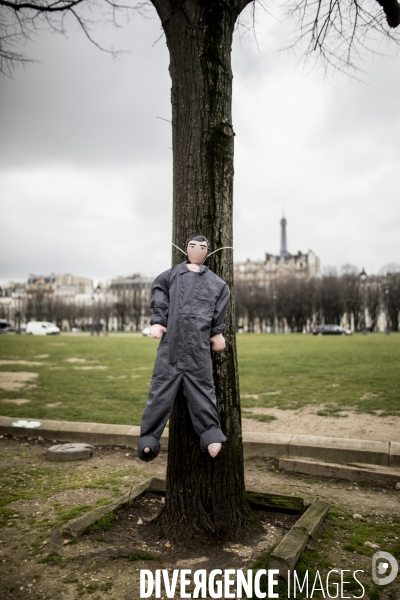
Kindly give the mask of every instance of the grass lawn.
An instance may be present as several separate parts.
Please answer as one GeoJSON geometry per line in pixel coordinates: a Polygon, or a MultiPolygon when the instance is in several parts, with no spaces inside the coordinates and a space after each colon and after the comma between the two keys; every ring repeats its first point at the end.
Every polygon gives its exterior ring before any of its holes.
{"type": "Polygon", "coordinates": [[[359,334],[347,337],[337,336],[319,336],[296,334],[274,336],[270,335],[244,334],[238,336],[238,351],[240,386],[243,407],[255,406],[289,408],[294,408],[308,404],[324,404],[326,414],[333,414],[338,410],[345,408],[384,415],[400,415],[400,334],[370,334],[366,336],[359,334]],[[255,394],[258,398],[247,397],[255,394]]]}
{"type": "MultiPolygon", "coordinates": [[[[157,347],[157,343],[146,337],[111,336],[107,337],[74,336],[44,337],[5,335],[0,337],[0,414],[17,417],[129,424],[138,424],[146,401],[157,347]],[[25,381],[18,379],[20,372],[38,374],[25,381]],[[29,403],[17,404],[4,401],[27,399],[29,403]]],[[[307,404],[324,405],[323,412],[334,415],[336,411],[344,408],[387,415],[400,415],[400,334],[375,334],[333,338],[298,334],[273,336],[269,335],[243,334],[238,336],[239,373],[243,407],[268,407],[293,408],[307,404]]]]}

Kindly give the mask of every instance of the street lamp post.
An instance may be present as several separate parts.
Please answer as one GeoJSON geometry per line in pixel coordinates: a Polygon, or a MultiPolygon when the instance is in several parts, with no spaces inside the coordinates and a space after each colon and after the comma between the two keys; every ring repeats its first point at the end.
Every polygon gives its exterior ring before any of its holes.
{"type": "Polygon", "coordinates": [[[386,321],[386,326],[385,331],[386,335],[390,335],[390,330],[389,309],[389,289],[390,289],[388,284],[386,284],[384,288],[385,300],[386,321]]]}
{"type": "Polygon", "coordinates": [[[273,314],[274,324],[273,329],[275,336],[277,332],[276,323],[276,306],[277,294],[276,290],[273,290],[272,294],[273,302],[273,314]]]}
{"type": "Polygon", "coordinates": [[[361,274],[360,272],[360,278],[362,286],[362,292],[363,300],[362,307],[363,305],[362,314],[362,331],[363,335],[367,335],[366,320],[366,285],[367,275],[363,267],[361,274]]]}

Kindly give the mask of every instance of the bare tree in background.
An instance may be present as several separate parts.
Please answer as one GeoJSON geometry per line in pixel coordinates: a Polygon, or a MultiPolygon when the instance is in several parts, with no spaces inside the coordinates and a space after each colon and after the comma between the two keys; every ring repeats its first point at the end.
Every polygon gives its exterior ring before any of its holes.
{"type": "Polygon", "coordinates": [[[260,329],[261,331],[265,330],[265,326],[272,326],[273,318],[273,303],[270,288],[259,284],[257,287],[256,296],[256,313],[258,318],[260,329]]]}
{"type": "Polygon", "coordinates": [[[100,300],[98,304],[100,319],[104,320],[104,325],[105,333],[107,336],[109,329],[109,323],[114,311],[114,307],[112,301],[106,297],[100,300]]]}
{"type": "Polygon", "coordinates": [[[143,317],[148,314],[149,296],[149,286],[143,283],[139,283],[133,288],[132,305],[132,319],[134,322],[136,332],[140,329],[143,317]]]}
{"type": "Polygon", "coordinates": [[[368,313],[370,320],[370,327],[371,331],[376,331],[378,323],[378,318],[384,304],[384,299],[382,295],[382,291],[379,279],[375,278],[370,278],[367,286],[366,295],[366,305],[368,313]]]}
{"type": "Polygon", "coordinates": [[[290,277],[279,282],[277,286],[277,290],[279,299],[278,304],[282,320],[285,320],[288,326],[292,332],[302,332],[305,328],[308,321],[312,321],[313,317],[313,309],[311,281],[308,281],[294,277],[290,277]]]}
{"type": "Polygon", "coordinates": [[[321,61],[325,68],[333,67],[346,73],[358,71],[357,62],[362,54],[370,51],[376,38],[376,34],[398,44],[399,40],[398,32],[391,31],[400,24],[400,6],[397,0],[379,0],[367,2],[361,2],[357,0],[298,0],[289,4],[289,14],[296,19],[298,27],[294,32],[294,40],[290,47],[300,46],[305,49],[306,56],[310,58],[314,55],[321,61]]]}
{"type": "Polygon", "coordinates": [[[117,330],[122,331],[126,328],[125,327],[129,320],[130,308],[130,303],[128,294],[121,290],[118,294],[117,299],[114,303],[114,313],[117,319],[117,330]]]}
{"type": "Polygon", "coordinates": [[[48,315],[50,322],[55,322],[58,327],[62,330],[62,323],[68,310],[66,301],[60,298],[54,297],[51,302],[51,310],[48,315]]]}
{"type": "Polygon", "coordinates": [[[235,317],[236,329],[239,329],[240,324],[243,324],[244,319],[246,315],[247,309],[247,281],[235,281],[234,293],[235,295],[235,317]]]}
{"type": "Polygon", "coordinates": [[[21,50],[28,41],[35,39],[44,31],[50,31],[66,35],[68,27],[74,22],[78,25],[88,40],[101,50],[115,56],[117,51],[101,46],[96,40],[96,36],[92,33],[93,29],[110,22],[119,27],[123,21],[127,21],[136,14],[145,15],[150,6],[149,2],[132,3],[126,0],[115,1],[111,0],[27,0],[0,0],[0,72],[6,75],[11,75],[16,65],[21,64],[25,65],[35,61],[26,56],[21,50]]]}
{"type": "Polygon", "coordinates": [[[362,314],[363,308],[363,300],[359,274],[355,272],[345,272],[341,278],[341,285],[345,310],[350,320],[353,319],[354,327],[356,331],[362,326],[363,320],[362,314]]]}
{"type": "Polygon", "coordinates": [[[392,331],[400,331],[400,266],[394,263],[385,266],[381,271],[384,276],[385,285],[387,286],[388,293],[387,304],[389,323],[389,329],[392,331]]]}
{"type": "MultiPolygon", "coordinates": [[[[182,248],[192,233],[202,233],[211,241],[212,250],[233,245],[233,177],[234,133],[232,119],[232,77],[231,60],[232,36],[240,15],[246,6],[254,3],[250,0],[151,0],[161,22],[170,56],[173,153],[173,242],[182,248]]],[[[213,356],[214,377],[222,427],[227,436],[227,443],[216,461],[201,453],[191,423],[183,393],[179,394],[170,423],[166,503],[157,521],[167,538],[191,540],[194,535],[205,534],[216,540],[232,539],[243,531],[251,515],[245,497],[242,441],[235,331],[235,307],[233,296],[227,316],[227,350],[213,356]]],[[[396,0],[380,0],[368,10],[361,7],[358,0],[300,0],[292,7],[291,14],[298,18],[298,41],[309,40],[308,52],[316,51],[325,63],[343,70],[354,66],[353,56],[366,47],[369,32],[378,32],[390,39],[399,40],[384,24],[382,5],[389,28],[399,24],[399,6],[396,0]]],[[[0,0],[2,15],[0,36],[3,73],[9,71],[15,61],[27,60],[14,50],[13,44],[25,40],[42,25],[64,32],[64,15],[73,15],[89,39],[91,25],[89,9],[96,4],[90,0],[61,0],[51,3],[39,0],[28,3],[0,0]]],[[[233,255],[229,249],[213,254],[206,264],[233,288],[233,255]]],[[[110,7],[114,19],[117,9],[138,12],[143,11],[146,5],[120,5],[108,0],[100,5],[110,7]]],[[[183,256],[174,248],[172,259],[173,265],[181,261],[183,256]]],[[[125,321],[120,310],[120,321],[125,321]]]]}
{"type": "Polygon", "coordinates": [[[320,283],[320,293],[319,297],[320,301],[320,311],[323,316],[325,323],[340,324],[343,311],[343,298],[341,282],[337,274],[332,272],[324,276],[320,283]]]}
{"type": "Polygon", "coordinates": [[[245,317],[247,325],[247,331],[252,332],[255,330],[255,323],[256,319],[260,318],[262,311],[263,297],[266,292],[263,288],[259,286],[257,282],[249,281],[239,282],[235,285],[235,300],[237,293],[239,300],[237,308],[241,317],[245,317]]]}

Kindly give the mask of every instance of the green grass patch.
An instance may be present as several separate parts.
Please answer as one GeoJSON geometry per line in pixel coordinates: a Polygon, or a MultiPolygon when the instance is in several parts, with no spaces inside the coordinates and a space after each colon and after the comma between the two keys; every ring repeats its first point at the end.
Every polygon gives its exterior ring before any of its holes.
{"type": "Polygon", "coordinates": [[[111,589],[113,584],[111,583],[113,582],[106,582],[104,583],[99,585],[99,590],[103,591],[107,591],[111,589]]]}
{"type": "Polygon", "coordinates": [[[68,562],[70,562],[74,559],[62,557],[58,554],[54,553],[52,553],[36,561],[39,563],[46,564],[50,566],[56,566],[60,568],[65,568],[68,562]]]}
{"type": "MultiPolygon", "coordinates": [[[[346,408],[342,406],[336,406],[326,405],[323,410],[316,411],[319,416],[325,416],[337,418],[345,418],[349,416],[345,414],[341,414],[342,411],[346,408]]],[[[351,408],[348,410],[352,410],[351,408]]]]}
{"type": "Polygon", "coordinates": [[[159,561],[160,559],[152,554],[147,552],[138,552],[133,554],[128,557],[128,561],[134,562],[135,561],[145,561],[154,560],[159,561]]]}
{"type": "Polygon", "coordinates": [[[7,508],[1,508],[0,511],[0,527],[8,526],[10,522],[11,523],[12,523],[12,519],[15,513],[16,512],[12,510],[7,508]]]}
{"type": "MultiPolygon", "coordinates": [[[[378,545],[380,549],[390,552],[394,556],[400,557],[400,515],[394,515],[391,517],[381,517],[369,515],[364,515],[365,521],[361,521],[353,518],[352,514],[346,511],[339,511],[336,509],[331,509],[328,514],[328,520],[340,535],[342,547],[349,552],[355,553],[366,556],[372,556],[378,549],[364,544],[367,542],[378,545]]],[[[328,538],[327,543],[331,542],[328,538]]]]}
{"type": "Polygon", "coordinates": [[[54,565],[59,565],[61,561],[62,563],[62,558],[60,555],[50,554],[41,559],[38,560],[38,563],[54,565]]]}
{"type": "Polygon", "coordinates": [[[110,512],[105,514],[97,521],[88,528],[88,531],[93,532],[99,532],[106,531],[112,529],[113,523],[115,519],[115,514],[112,512],[110,512]]]}
{"type": "Polygon", "coordinates": [[[259,413],[253,413],[247,410],[242,410],[242,415],[244,418],[248,418],[253,419],[260,422],[270,422],[277,419],[276,418],[276,417],[272,415],[267,415],[259,413]]]}
{"type": "MultiPolygon", "coordinates": [[[[95,582],[91,582],[88,584],[84,585],[78,582],[77,589],[78,596],[82,596],[86,593],[91,594],[97,591],[109,591],[112,587],[112,582],[107,582],[100,584],[95,582]]],[[[100,599],[100,596],[96,596],[96,598],[100,599]]],[[[79,580],[75,580],[75,582],[79,580]]]]}
{"type": "MultiPolygon", "coordinates": [[[[0,509],[10,503],[22,499],[29,500],[40,496],[46,499],[61,491],[77,489],[98,489],[111,490],[117,492],[122,488],[126,488],[132,485],[122,478],[128,475],[133,479],[141,472],[133,466],[122,468],[117,471],[110,467],[105,467],[101,474],[76,469],[73,463],[66,463],[62,464],[49,462],[41,455],[40,462],[38,461],[33,469],[29,461],[18,460],[18,467],[7,467],[0,469],[1,492],[0,501],[0,509]]],[[[52,507],[59,512],[61,520],[67,520],[71,518],[67,512],[63,517],[64,509],[56,501],[52,507]]],[[[3,521],[0,511],[0,526],[3,521]]],[[[107,498],[99,501],[108,503],[107,498]]],[[[36,516],[29,518],[36,520],[36,516]]],[[[36,521],[30,521],[31,525],[36,521]]]]}
{"type": "Polygon", "coordinates": [[[94,507],[91,505],[81,505],[70,508],[61,510],[58,516],[59,521],[64,523],[76,518],[89,510],[90,510],[94,507]]]}
{"type": "Polygon", "coordinates": [[[335,416],[339,410],[355,410],[361,412],[369,412],[375,414],[378,410],[380,415],[400,415],[400,381],[398,377],[398,366],[400,359],[400,335],[396,333],[388,337],[382,334],[358,335],[338,338],[297,334],[275,336],[271,335],[243,334],[238,337],[238,356],[242,406],[246,408],[255,406],[287,408],[293,409],[306,405],[326,405],[328,416],[335,416]]]}
{"type": "Polygon", "coordinates": [[[83,337],[61,336],[57,339],[44,337],[24,336],[3,336],[0,352],[0,359],[40,362],[41,366],[12,364],[0,366],[0,371],[25,371],[39,373],[38,377],[29,384],[21,397],[21,390],[14,392],[0,390],[0,398],[28,398],[30,402],[21,406],[10,403],[2,403],[2,414],[23,418],[60,419],[71,421],[89,421],[125,424],[139,424],[148,393],[151,376],[158,344],[146,337],[83,337]],[[35,358],[41,354],[50,354],[49,358],[43,359],[35,358]],[[77,358],[86,362],[69,362],[77,358]],[[46,405],[58,403],[55,407],[46,405]]]}
{"type": "MultiPolygon", "coordinates": [[[[400,361],[400,334],[394,333],[389,336],[377,334],[330,337],[297,334],[283,335],[242,334],[237,336],[239,370],[243,408],[262,407],[296,408],[306,405],[323,405],[321,415],[338,416],[338,411],[346,409],[382,415],[400,415],[398,365],[400,361]]],[[[18,418],[59,419],[74,421],[93,421],[101,423],[139,424],[147,396],[158,343],[146,337],[85,337],[61,336],[55,341],[53,337],[3,336],[0,351],[0,359],[41,362],[40,365],[1,365],[0,371],[29,371],[38,373],[37,379],[18,391],[0,390],[0,398],[28,398],[30,402],[20,406],[10,403],[1,403],[1,414],[18,418]],[[35,358],[41,354],[50,354],[46,359],[35,358]],[[69,362],[77,358],[84,362],[69,362]]]]}

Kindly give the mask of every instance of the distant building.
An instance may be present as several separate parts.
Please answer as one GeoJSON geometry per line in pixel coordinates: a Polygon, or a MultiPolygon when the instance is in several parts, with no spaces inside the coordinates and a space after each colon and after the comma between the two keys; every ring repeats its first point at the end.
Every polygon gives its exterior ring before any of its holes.
{"type": "Polygon", "coordinates": [[[56,278],[56,297],[61,300],[66,301],[75,301],[76,296],[79,294],[89,294],[93,292],[93,280],[86,278],[71,275],[70,273],[65,275],[58,275],[56,278]]]}
{"type": "Polygon", "coordinates": [[[63,301],[74,301],[76,294],[90,294],[93,290],[93,280],[69,274],[57,275],[53,273],[49,275],[40,275],[30,274],[26,286],[26,291],[28,295],[40,295],[44,298],[55,300],[56,299],[63,301]]]}
{"type": "Polygon", "coordinates": [[[63,319],[63,315],[66,311],[62,307],[74,305],[79,294],[93,294],[93,280],[68,274],[59,275],[52,273],[47,275],[30,274],[26,283],[8,282],[0,286],[0,318],[5,318],[11,321],[17,327],[24,326],[25,322],[32,320],[56,320],[61,326],[63,319]]]}
{"type": "Polygon", "coordinates": [[[94,326],[97,330],[141,330],[147,325],[150,317],[149,309],[151,286],[155,276],[151,275],[134,274],[127,277],[118,277],[103,283],[94,289],[93,280],[69,274],[59,274],[51,273],[46,275],[30,274],[26,283],[8,282],[0,286],[0,318],[9,320],[18,329],[30,320],[49,321],[56,322],[63,330],[80,329],[93,331],[94,326]]]}
{"type": "Polygon", "coordinates": [[[150,316],[149,307],[150,303],[151,285],[155,278],[155,275],[145,275],[137,273],[127,277],[118,277],[112,280],[109,287],[109,293],[112,298],[114,307],[114,314],[111,324],[112,328],[117,329],[139,330],[144,328],[148,323],[150,316]]]}
{"type": "Polygon", "coordinates": [[[294,277],[304,279],[318,278],[321,277],[320,264],[320,260],[311,249],[306,254],[299,251],[295,254],[289,253],[287,247],[287,231],[286,233],[287,220],[283,217],[280,222],[281,228],[281,247],[279,256],[267,253],[264,260],[253,261],[249,259],[245,262],[235,264],[234,273],[236,281],[249,281],[256,282],[267,285],[271,282],[281,278],[294,277]]]}
{"type": "Polygon", "coordinates": [[[93,289],[93,280],[69,274],[59,274],[51,273],[48,275],[43,275],[29,274],[26,286],[26,310],[25,312],[27,321],[32,320],[42,320],[55,321],[58,325],[64,329],[69,327],[68,323],[72,323],[75,319],[74,308],[76,296],[80,293],[90,293],[93,289]],[[71,308],[66,310],[66,306],[71,308]]]}
{"type": "Polygon", "coordinates": [[[5,319],[13,323],[17,329],[21,324],[21,316],[24,310],[26,294],[25,283],[11,281],[3,284],[0,287],[0,318],[5,319]]]}
{"type": "Polygon", "coordinates": [[[148,289],[150,290],[152,282],[153,282],[156,276],[154,275],[145,275],[137,273],[130,276],[124,277],[120,276],[111,280],[109,287],[111,293],[117,295],[123,293],[128,293],[133,290],[139,289],[148,289]]]}

